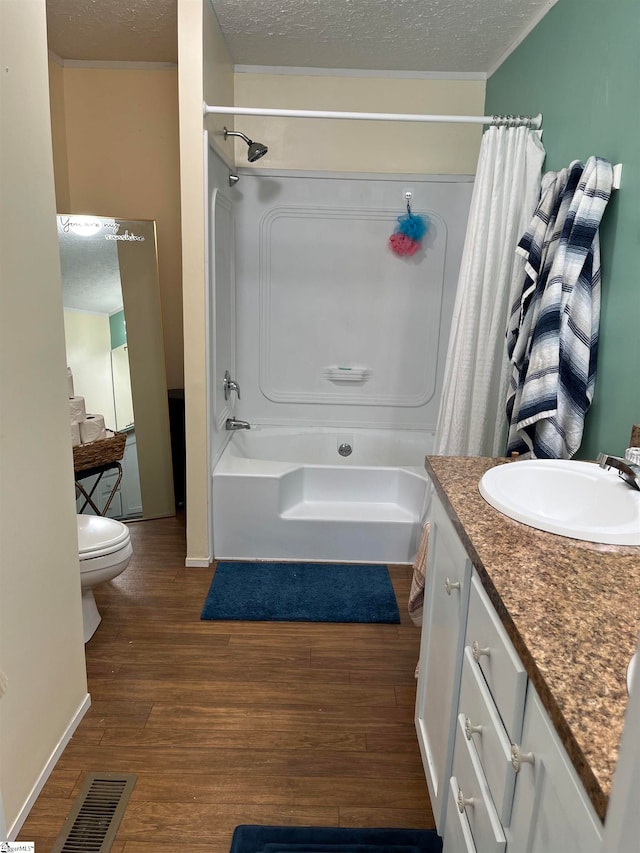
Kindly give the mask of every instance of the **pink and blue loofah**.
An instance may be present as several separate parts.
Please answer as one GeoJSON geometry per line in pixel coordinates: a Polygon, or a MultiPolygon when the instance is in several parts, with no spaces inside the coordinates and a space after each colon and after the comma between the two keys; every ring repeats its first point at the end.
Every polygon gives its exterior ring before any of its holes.
{"type": "Polygon", "coordinates": [[[397,219],[398,224],[394,232],[389,239],[389,246],[394,253],[399,256],[413,256],[421,247],[421,242],[428,229],[428,222],[420,215],[412,214],[409,209],[406,214],[401,215],[397,219]]]}

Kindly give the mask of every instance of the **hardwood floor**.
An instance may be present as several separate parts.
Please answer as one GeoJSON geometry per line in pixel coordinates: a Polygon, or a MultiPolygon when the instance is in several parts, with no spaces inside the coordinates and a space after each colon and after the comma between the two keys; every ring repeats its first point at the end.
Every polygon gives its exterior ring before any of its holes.
{"type": "Polygon", "coordinates": [[[131,524],[134,557],[125,574],[95,591],[102,622],[86,649],[91,707],[57,765],[20,833],[20,840],[35,840],[38,853],[49,851],[87,771],[137,772],[137,782],[113,847],[113,853],[155,853],[162,849],[179,849],[184,853],[228,853],[233,828],[240,823],[434,827],[413,724],[414,670],[418,654],[419,632],[405,615],[412,571],[404,566],[390,569],[401,613],[401,625],[203,622],[198,618],[215,568],[184,569],[184,529],[180,518],[131,524]]]}

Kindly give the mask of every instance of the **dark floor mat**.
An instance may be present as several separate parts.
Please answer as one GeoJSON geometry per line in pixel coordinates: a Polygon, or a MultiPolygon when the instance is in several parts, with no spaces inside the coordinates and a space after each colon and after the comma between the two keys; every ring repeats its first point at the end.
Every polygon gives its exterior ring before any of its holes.
{"type": "Polygon", "coordinates": [[[434,830],[425,830],[385,828],[364,828],[240,825],[234,831],[230,853],[375,853],[380,850],[389,853],[441,853],[442,841],[434,830]]]}

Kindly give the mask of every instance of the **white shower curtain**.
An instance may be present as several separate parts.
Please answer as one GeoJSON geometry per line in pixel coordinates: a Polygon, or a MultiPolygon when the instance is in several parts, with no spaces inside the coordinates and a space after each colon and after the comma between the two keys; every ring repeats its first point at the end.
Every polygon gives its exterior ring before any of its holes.
{"type": "Polygon", "coordinates": [[[490,127],[485,133],[482,140],[463,253],[447,354],[443,387],[435,439],[435,453],[441,455],[482,456],[500,456],[505,454],[507,429],[505,409],[509,372],[505,340],[506,325],[511,305],[522,282],[524,259],[515,255],[516,244],[530,222],[539,197],[541,170],[545,155],[539,132],[523,128],[490,127]]]}

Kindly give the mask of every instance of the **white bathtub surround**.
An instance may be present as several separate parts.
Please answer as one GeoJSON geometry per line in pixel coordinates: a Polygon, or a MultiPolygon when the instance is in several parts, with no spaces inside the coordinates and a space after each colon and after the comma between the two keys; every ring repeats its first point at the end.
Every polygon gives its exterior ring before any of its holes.
{"type": "MultiPolygon", "coordinates": [[[[313,427],[347,423],[367,429],[433,430],[436,422],[448,334],[472,188],[471,179],[460,176],[389,176],[267,172],[248,174],[242,169],[234,200],[236,252],[235,261],[235,371],[229,368],[242,387],[242,399],[234,414],[253,423],[313,427]],[[406,208],[405,192],[412,192],[411,210],[428,218],[430,225],[421,250],[410,259],[397,257],[388,248],[388,239],[406,208]]],[[[224,247],[224,233],[214,239],[224,247]]]]}
{"type": "Polygon", "coordinates": [[[215,559],[248,559],[390,563],[412,563],[417,550],[427,485],[423,464],[434,438],[431,433],[419,431],[365,430],[305,430],[290,428],[259,428],[235,434],[213,471],[214,533],[215,559]],[[353,450],[346,458],[337,449],[347,443],[353,450]]]}
{"type": "Polygon", "coordinates": [[[215,468],[211,484],[209,553],[217,558],[411,563],[416,553],[425,501],[424,457],[432,446],[443,376],[447,341],[472,187],[470,176],[386,175],[239,169],[240,182],[228,190],[228,168],[221,169],[209,148],[209,226],[211,254],[208,281],[210,469],[215,468]],[[389,250],[388,239],[406,206],[406,193],[410,191],[412,210],[429,218],[430,226],[420,252],[410,258],[398,258],[389,250]],[[229,415],[250,422],[252,429],[230,439],[224,424],[229,415]],[[225,370],[242,387],[242,397],[223,398],[225,370]],[[353,453],[345,458],[338,453],[339,444],[353,444],[353,453]],[[224,191],[230,203],[218,201],[224,191]]]}
{"type": "Polygon", "coordinates": [[[509,367],[506,353],[505,334],[508,314],[522,279],[523,259],[514,255],[517,242],[530,221],[539,196],[541,169],[545,154],[539,132],[521,128],[489,128],[483,136],[469,218],[447,353],[443,392],[436,431],[435,452],[444,455],[499,456],[505,454],[507,425],[504,410],[508,385],[509,367]]]}

